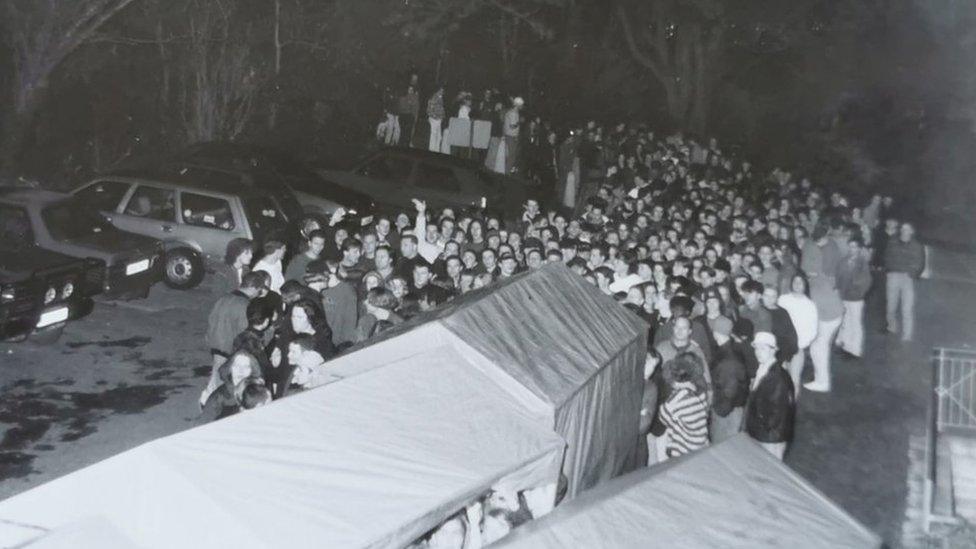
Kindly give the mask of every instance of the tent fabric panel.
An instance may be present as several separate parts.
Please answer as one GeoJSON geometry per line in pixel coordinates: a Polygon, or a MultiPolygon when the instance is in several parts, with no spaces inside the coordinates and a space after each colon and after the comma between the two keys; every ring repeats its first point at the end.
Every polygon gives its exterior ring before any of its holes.
{"type": "Polygon", "coordinates": [[[166,459],[208,492],[221,492],[221,505],[236,509],[244,524],[268,522],[267,507],[276,506],[276,528],[267,540],[269,546],[301,547],[306,546],[357,547],[404,545],[429,530],[466,502],[488,489],[492,484],[522,468],[535,467],[524,475],[539,485],[550,483],[558,470],[564,443],[559,437],[528,422],[520,410],[511,411],[505,396],[451,349],[441,348],[437,352],[409,358],[312,392],[296,395],[287,410],[274,410],[250,421],[238,421],[215,433],[198,432],[166,447],[166,459]],[[252,478],[250,483],[224,486],[220,474],[252,478]],[[254,443],[276,439],[279,444],[254,443]],[[201,463],[200,456],[216,456],[201,463]]]}
{"type": "MultiPolygon", "coordinates": [[[[11,545],[28,549],[69,549],[90,548],[113,549],[139,549],[139,546],[134,543],[120,531],[118,527],[114,525],[103,517],[93,516],[45,534],[26,545],[11,545]]],[[[3,547],[12,547],[4,543],[3,547]]],[[[0,538],[0,544],[4,540],[0,538]]]]}
{"type": "Polygon", "coordinates": [[[644,358],[646,354],[646,333],[642,333],[601,370],[556,413],[556,431],[566,439],[568,446],[563,470],[569,481],[568,497],[572,498],[581,492],[630,471],[635,466],[639,440],[639,413],[642,402],[644,358]]]}
{"type": "Polygon", "coordinates": [[[562,265],[553,264],[522,275],[516,280],[440,319],[446,327],[502,368],[540,397],[558,407],[564,403],[605,364],[648,327],[642,320],[562,265]]]}
{"type": "Polygon", "coordinates": [[[367,346],[359,347],[355,351],[342,354],[328,362],[328,372],[339,378],[345,378],[360,374],[395,361],[424,353],[431,349],[445,346],[457,338],[437,322],[428,322],[404,333],[404,337],[391,337],[367,346]]]}
{"type": "Polygon", "coordinates": [[[119,532],[139,547],[153,548],[227,545],[244,549],[267,547],[251,538],[233,515],[213,506],[210,496],[190,484],[154,454],[153,447],[161,441],[153,441],[12,497],[0,503],[0,521],[12,521],[53,531],[90,520],[93,515],[102,517],[116,527],[119,532]]]}
{"type": "Polygon", "coordinates": [[[77,518],[80,512],[103,514],[145,549],[195,546],[270,547],[361,547],[406,545],[500,480],[516,478],[537,487],[556,482],[565,443],[558,435],[536,424],[499,389],[450,348],[442,348],[421,358],[413,357],[192,430],[150,443],[0,503],[0,519],[14,519],[53,528],[77,518]],[[50,506],[75,507],[77,512],[52,514],[50,506]],[[99,494],[86,509],[77,501],[99,494]]]}
{"type": "Polygon", "coordinates": [[[655,546],[755,548],[760,547],[849,548],[881,547],[881,540],[744,434],[691,455],[621,477],[603,485],[558,508],[549,515],[517,530],[497,546],[506,548],[609,547],[646,547],[651,539],[655,546]]]}

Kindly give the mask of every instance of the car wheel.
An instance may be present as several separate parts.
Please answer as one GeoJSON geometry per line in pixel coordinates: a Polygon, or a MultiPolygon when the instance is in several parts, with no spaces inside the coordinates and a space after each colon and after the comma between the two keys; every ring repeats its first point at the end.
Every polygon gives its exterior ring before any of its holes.
{"type": "Polygon", "coordinates": [[[47,346],[55,344],[60,338],[64,332],[65,324],[60,324],[62,325],[45,329],[29,336],[29,341],[37,345],[47,346]]]}
{"type": "Polygon", "coordinates": [[[177,248],[166,252],[164,267],[164,281],[170,288],[182,290],[190,289],[200,284],[204,276],[204,267],[201,257],[193,250],[186,248],[177,248]]]}

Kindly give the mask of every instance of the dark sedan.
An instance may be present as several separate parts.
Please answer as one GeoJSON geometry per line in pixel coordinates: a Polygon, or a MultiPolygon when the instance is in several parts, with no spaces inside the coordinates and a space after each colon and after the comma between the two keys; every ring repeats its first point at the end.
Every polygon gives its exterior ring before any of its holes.
{"type": "Polygon", "coordinates": [[[150,286],[160,279],[162,247],[159,240],[119,230],[80,201],[66,194],[34,189],[17,189],[0,192],[0,203],[12,215],[20,215],[29,225],[25,237],[31,241],[21,243],[76,258],[94,260],[100,267],[89,266],[87,292],[102,293],[111,298],[145,297],[150,286]]]}
{"type": "Polygon", "coordinates": [[[319,172],[324,179],[353,191],[368,194],[382,211],[412,210],[412,198],[420,198],[435,207],[480,207],[517,213],[527,198],[542,200],[542,187],[534,182],[515,177],[495,174],[476,162],[449,155],[408,148],[384,148],[372,154],[351,171],[324,170],[319,172]]]}

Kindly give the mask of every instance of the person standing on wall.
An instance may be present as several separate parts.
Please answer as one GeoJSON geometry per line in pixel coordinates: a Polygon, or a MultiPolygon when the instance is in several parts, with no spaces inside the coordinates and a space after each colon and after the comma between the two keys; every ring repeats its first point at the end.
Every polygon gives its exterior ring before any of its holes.
{"type": "Polygon", "coordinates": [[[430,127],[429,150],[433,152],[440,152],[442,146],[441,142],[442,136],[442,125],[445,114],[445,110],[443,98],[444,92],[444,86],[440,84],[434,93],[427,102],[427,114],[430,127]]]}

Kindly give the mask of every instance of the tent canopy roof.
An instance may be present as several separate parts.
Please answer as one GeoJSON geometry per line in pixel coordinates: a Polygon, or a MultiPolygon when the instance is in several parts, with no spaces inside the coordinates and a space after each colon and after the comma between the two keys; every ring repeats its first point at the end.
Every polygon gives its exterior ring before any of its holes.
{"type": "Polygon", "coordinates": [[[453,349],[445,346],[288,399],[144,445],[0,503],[0,518],[52,529],[92,514],[102,514],[141,547],[231,546],[236,547],[352,547],[406,545],[501,479],[514,475],[553,483],[557,477],[565,442],[557,435],[535,424],[509,405],[509,399],[453,349]]]}
{"type": "Polygon", "coordinates": [[[383,333],[367,346],[402,335],[427,322],[437,321],[510,375],[542,400],[557,407],[565,402],[598,371],[648,329],[644,321],[561,264],[549,264],[537,270],[525,272],[487,288],[470,292],[383,333]]]}
{"type": "Polygon", "coordinates": [[[732,439],[682,458],[617,478],[559,507],[547,517],[518,529],[499,546],[504,548],[613,547],[638,547],[651,540],[656,547],[824,547],[881,547],[880,539],[743,433],[732,439]]]}

